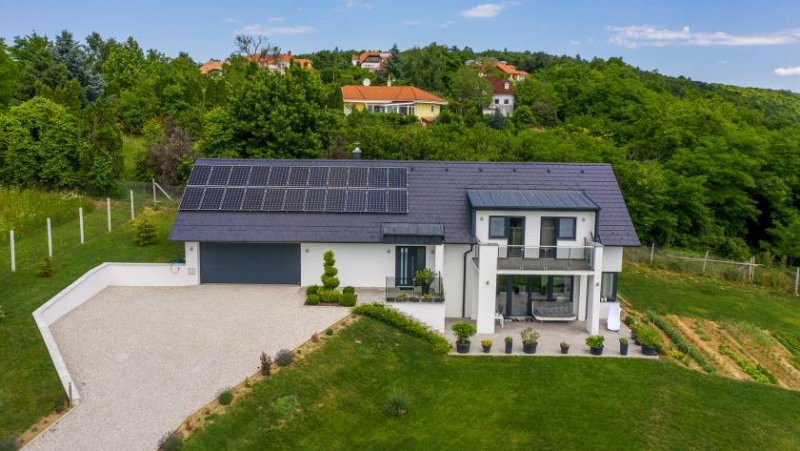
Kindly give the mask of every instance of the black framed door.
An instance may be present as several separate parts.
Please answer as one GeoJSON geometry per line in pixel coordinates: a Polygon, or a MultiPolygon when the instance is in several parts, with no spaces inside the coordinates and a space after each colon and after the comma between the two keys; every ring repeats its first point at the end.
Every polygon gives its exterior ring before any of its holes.
{"type": "Polygon", "coordinates": [[[541,220],[540,245],[540,258],[555,258],[556,254],[555,246],[557,245],[556,230],[556,219],[544,217],[541,220]]]}
{"type": "Polygon", "coordinates": [[[417,271],[426,266],[426,250],[425,246],[397,246],[396,251],[396,259],[395,282],[395,286],[413,286],[413,280],[417,271]]]}
{"type": "Polygon", "coordinates": [[[524,253],[524,249],[522,247],[525,243],[524,239],[525,223],[525,217],[509,217],[507,220],[507,234],[508,240],[507,244],[510,246],[519,246],[517,247],[512,247],[508,248],[508,257],[523,257],[524,253]]]}

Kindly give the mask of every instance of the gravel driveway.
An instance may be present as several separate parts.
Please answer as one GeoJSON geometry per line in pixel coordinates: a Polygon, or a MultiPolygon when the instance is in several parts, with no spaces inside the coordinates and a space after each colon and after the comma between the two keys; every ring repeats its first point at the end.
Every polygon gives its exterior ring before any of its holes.
{"type": "Polygon", "coordinates": [[[301,288],[294,286],[202,285],[190,287],[151,288],[114,287],[108,288],[54,324],[51,329],[82,398],[82,403],[27,446],[25,450],[153,450],[161,435],[175,427],[187,416],[211,400],[220,389],[235,385],[257,371],[260,352],[265,351],[273,355],[281,348],[294,348],[347,315],[350,309],[337,307],[304,307],[301,288]]]}

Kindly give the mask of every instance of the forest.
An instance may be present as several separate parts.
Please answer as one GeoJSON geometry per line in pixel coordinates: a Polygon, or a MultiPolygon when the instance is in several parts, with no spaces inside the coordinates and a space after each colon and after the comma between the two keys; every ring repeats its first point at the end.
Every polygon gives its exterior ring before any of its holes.
{"type": "Polygon", "coordinates": [[[123,168],[122,141],[125,136],[145,137],[148,149],[136,157],[136,177],[172,185],[182,184],[196,157],[295,158],[346,158],[356,145],[362,149],[364,158],[381,159],[594,162],[612,163],[642,243],[706,250],[738,259],[764,251],[796,262],[800,256],[800,95],[790,92],[712,84],[640,70],[617,58],[588,60],[539,52],[481,51],[435,44],[402,50],[395,46],[384,70],[374,73],[351,65],[352,50],[324,50],[302,56],[313,60],[314,71],[294,67],[282,75],[261,70],[231,43],[231,53],[222,75],[202,75],[197,61],[185,52],[171,58],[156,50],[143,50],[134,38],[118,40],[93,33],[81,41],[66,31],[54,37],[33,34],[0,43],[0,185],[106,193],[114,190],[123,168]],[[339,87],[369,78],[381,84],[391,77],[395,84],[411,84],[447,98],[450,104],[438,120],[426,126],[401,115],[357,113],[345,117],[339,87]],[[485,116],[480,111],[491,95],[476,69],[464,65],[468,60],[485,61],[495,57],[532,74],[517,86],[517,107],[513,117],[485,116]]]}

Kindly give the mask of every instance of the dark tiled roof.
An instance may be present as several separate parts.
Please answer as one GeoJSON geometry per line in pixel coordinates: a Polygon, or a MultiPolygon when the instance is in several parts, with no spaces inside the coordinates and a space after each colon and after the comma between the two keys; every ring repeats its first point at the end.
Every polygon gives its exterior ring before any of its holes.
{"type": "Polygon", "coordinates": [[[581,191],[551,190],[468,190],[467,193],[469,201],[473,208],[492,209],[525,209],[548,210],[600,210],[597,205],[581,191]]]}
{"type": "Polygon", "coordinates": [[[444,227],[440,224],[425,224],[403,223],[386,223],[382,225],[382,233],[385,235],[408,236],[444,236],[444,227]]]}
{"type": "Polygon", "coordinates": [[[445,243],[469,243],[473,241],[470,228],[467,190],[553,190],[582,192],[601,209],[598,214],[598,238],[603,244],[611,246],[639,246],[638,239],[610,165],[601,164],[513,163],[355,160],[275,160],[199,159],[195,166],[219,164],[281,166],[324,166],[408,167],[408,210],[407,214],[230,212],[179,211],[169,239],[179,241],[274,242],[353,242],[380,243],[383,223],[441,224],[445,229],[445,243]]]}

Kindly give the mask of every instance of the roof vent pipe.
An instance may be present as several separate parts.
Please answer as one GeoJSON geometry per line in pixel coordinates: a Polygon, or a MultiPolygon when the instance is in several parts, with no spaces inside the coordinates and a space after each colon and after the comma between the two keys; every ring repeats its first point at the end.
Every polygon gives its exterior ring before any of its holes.
{"type": "Polygon", "coordinates": [[[360,148],[359,147],[355,147],[352,152],[352,159],[356,160],[360,160],[362,156],[362,152],[360,148]]]}

